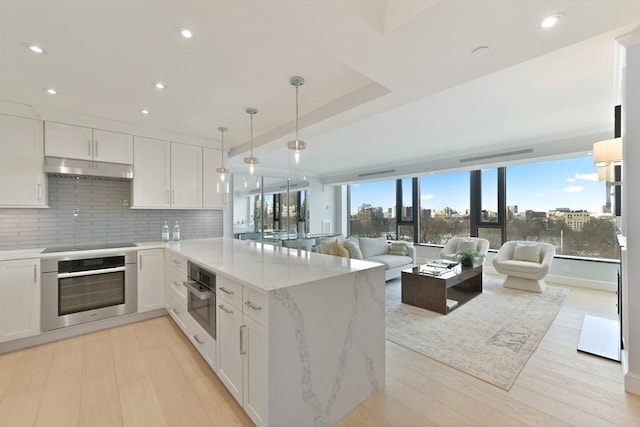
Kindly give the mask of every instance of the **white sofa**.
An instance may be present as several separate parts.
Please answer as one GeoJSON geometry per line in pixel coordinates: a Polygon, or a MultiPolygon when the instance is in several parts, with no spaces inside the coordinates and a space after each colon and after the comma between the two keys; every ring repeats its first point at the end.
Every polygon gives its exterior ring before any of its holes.
{"type": "Polygon", "coordinates": [[[347,239],[340,237],[322,240],[316,246],[316,251],[320,253],[340,256],[331,248],[336,240],[339,245],[347,250],[350,258],[363,260],[380,263],[385,265],[385,281],[400,276],[402,270],[416,266],[416,253],[415,248],[412,243],[401,241],[388,241],[385,237],[375,238],[365,238],[353,236],[347,239]]]}

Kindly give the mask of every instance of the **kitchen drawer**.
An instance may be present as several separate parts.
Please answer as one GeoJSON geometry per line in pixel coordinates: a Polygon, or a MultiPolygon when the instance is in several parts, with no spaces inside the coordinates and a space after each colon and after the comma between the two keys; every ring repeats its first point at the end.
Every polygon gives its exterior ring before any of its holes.
{"type": "Polygon", "coordinates": [[[178,292],[186,299],[187,295],[187,289],[182,283],[187,280],[187,275],[179,271],[174,268],[167,268],[167,289],[173,289],[178,292]]]}
{"type": "Polygon", "coordinates": [[[217,297],[222,298],[227,302],[235,306],[240,309],[242,308],[243,296],[243,287],[242,285],[227,278],[218,275],[216,279],[216,293],[217,297]]]}
{"type": "Polygon", "coordinates": [[[216,342],[192,316],[189,316],[191,324],[190,333],[188,337],[194,346],[200,353],[209,366],[215,371],[215,366],[216,342]]]}
{"type": "Polygon", "coordinates": [[[183,297],[179,291],[173,290],[169,296],[169,305],[167,309],[170,315],[176,323],[185,334],[189,335],[190,329],[190,317],[188,313],[187,307],[187,303],[186,298],[183,297]]]}
{"type": "Polygon", "coordinates": [[[262,325],[266,327],[268,316],[268,309],[267,296],[265,292],[261,291],[245,286],[243,289],[243,313],[249,316],[262,325]]]}
{"type": "Polygon", "coordinates": [[[187,274],[187,262],[186,258],[172,252],[172,251],[168,250],[167,252],[168,256],[165,258],[168,260],[168,264],[173,268],[182,273],[186,276],[187,274]]]}

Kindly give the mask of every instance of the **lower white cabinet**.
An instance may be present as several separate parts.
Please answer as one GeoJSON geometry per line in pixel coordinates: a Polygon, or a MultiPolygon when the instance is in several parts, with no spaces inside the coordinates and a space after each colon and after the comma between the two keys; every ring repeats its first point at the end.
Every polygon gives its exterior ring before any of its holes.
{"type": "Polygon", "coordinates": [[[262,426],[266,425],[267,404],[268,358],[267,345],[268,347],[267,329],[249,316],[244,315],[243,350],[243,406],[248,415],[257,426],[262,426]]]}
{"type": "Polygon", "coordinates": [[[199,352],[203,358],[215,372],[216,366],[216,342],[193,317],[189,316],[191,324],[188,337],[194,346],[199,352]]]}
{"type": "Polygon", "coordinates": [[[40,334],[40,259],[25,259],[0,262],[0,342],[3,342],[40,334]]]}
{"type": "Polygon", "coordinates": [[[241,335],[244,328],[242,310],[222,298],[218,294],[217,301],[217,319],[218,375],[222,381],[237,401],[242,405],[243,401],[243,373],[242,344],[241,335]]]}
{"type": "Polygon", "coordinates": [[[228,289],[231,284],[236,290],[241,289],[243,296],[242,305],[236,305],[218,293],[217,320],[217,328],[218,375],[234,397],[242,406],[254,423],[258,426],[266,425],[267,419],[268,346],[267,328],[258,322],[267,319],[266,295],[262,292],[253,290],[236,283],[224,283],[228,289]]]}
{"type": "Polygon", "coordinates": [[[138,312],[148,311],[164,307],[165,272],[164,253],[164,249],[148,249],[138,251],[138,312]]]}

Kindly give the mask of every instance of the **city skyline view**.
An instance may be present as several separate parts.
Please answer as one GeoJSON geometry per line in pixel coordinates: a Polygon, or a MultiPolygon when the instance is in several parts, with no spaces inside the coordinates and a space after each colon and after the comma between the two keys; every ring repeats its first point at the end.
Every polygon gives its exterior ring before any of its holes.
{"type": "MultiPolygon", "coordinates": [[[[567,208],[571,210],[586,210],[593,213],[602,213],[602,207],[605,203],[606,193],[605,183],[598,181],[598,174],[591,155],[574,158],[511,166],[507,167],[507,204],[518,206],[519,211],[531,210],[546,212],[560,208],[567,208]]],[[[469,208],[469,171],[420,176],[421,209],[431,209],[437,211],[447,207],[460,211],[469,208]]],[[[375,207],[382,207],[385,212],[395,204],[395,179],[358,184],[352,184],[351,199],[351,214],[355,214],[361,204],[369,204],[375,207]]],[[[493,185],[483,187],[483,208],[493,211],[497,210],[496,202],[495,169],[488,169],[487,178],[493,185]]],[[[412,202],[404,200],[404,206],[410,206],[412,202]]]]}

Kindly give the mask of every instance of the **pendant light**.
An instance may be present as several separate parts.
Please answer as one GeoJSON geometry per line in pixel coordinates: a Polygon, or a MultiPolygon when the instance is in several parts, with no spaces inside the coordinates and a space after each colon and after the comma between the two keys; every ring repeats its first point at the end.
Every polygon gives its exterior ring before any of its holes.
{"type": "Polygon", "coordinates": [[[255,108],[246,108],[245,112],[250,115],[251,119],[250,124],[251,122],[251,135],[250,156],[244,158],[244,163],[249,165],[249,171],[250,175],[254,175],[255,169],[255,165],[259,163],[259,159],[253,156],[253,116],[259,111],[255,108]]]}
{"type": "Polygon", "coordinates": [[[298,97],[299,87],[304,84],[304,78],[298,76],[294,76],[289,79],[290,84],[296,88],[296,130],[295,139],[288,141],[288,148],[294,151],[294,155],[296,166],[299,164],[300,160],[301,151],[306,149],[306,142],[299,138],[299,121],[298,97]]]}
{"type": "Polygon", "coordinates": [[[229,193],[229,188],[228,179],[229,169],[225,165],[225,153],[226,155],[224,144],[224,133],[229,130],[225,127],[220,127],[216,128],[221,132],[221,167],[217,168],[216,171],[219,175],[219,181],[217,184],[217,192],[225,194],[225,195],[229,193]]]}

